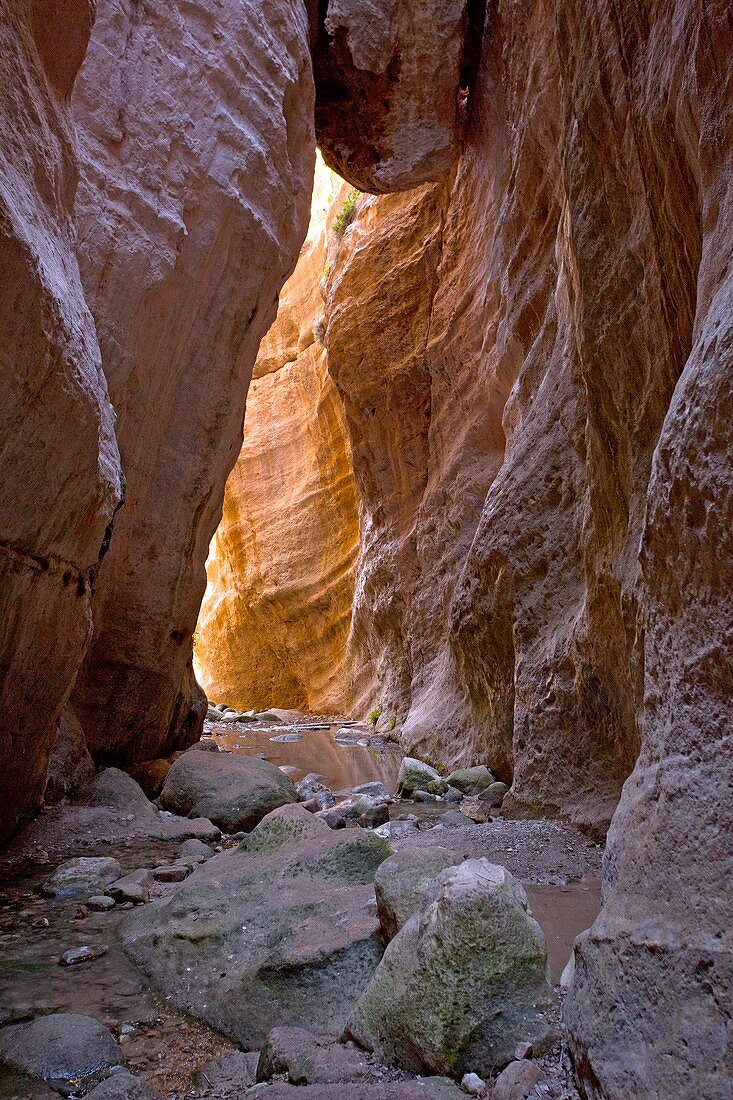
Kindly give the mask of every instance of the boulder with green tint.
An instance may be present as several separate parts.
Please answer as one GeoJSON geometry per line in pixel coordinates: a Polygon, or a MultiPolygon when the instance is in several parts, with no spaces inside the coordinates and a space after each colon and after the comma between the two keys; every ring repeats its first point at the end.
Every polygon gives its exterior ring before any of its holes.
{"type": "Polygon", "coordinates": [[[478,858],[442,872],[436,898],[412,916],[388,946],[380,964],[349,1021],[347,1032],[360,1044],[409,1071],[459,1076],[471,1070],[485,1077],[513,1059],[517,1043],[527,1041],[538,1053],[553,1039],[543,1014],[553,998],[547,969],[545,939],[539,926],[529,913],[524,889],[506,869],[478,858]]]}
{"type": "Polygon", "coordinates": [[[495,778],[488,768],[484,764],[471,767],[457,769],[446,777],[446,783],[460,791],[465,795],[474,795],[479,794],[495,783],[495,778]]]}
{"type": "Polygon", "coordinates": [[[272,811],[235,850],[221,853],[197,868],[171,896],[131,912],[120,928],[124,945],[129,955],[177,1005],[233,1038],[243,1049],[258,1049],[274,1026],[296,1026],[327,1034],[338,1034],[377,967],[383,951],[375,905],[373,879],[378,866],[392,853],[386,841],[360,828],[334,831],[297,803],[272,811]]]}

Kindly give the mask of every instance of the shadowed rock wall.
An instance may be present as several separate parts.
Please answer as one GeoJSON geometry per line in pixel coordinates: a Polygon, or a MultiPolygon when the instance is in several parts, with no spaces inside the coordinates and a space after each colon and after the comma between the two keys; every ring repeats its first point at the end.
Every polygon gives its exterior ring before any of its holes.
{"type": "Polygon", "coordinates": [[[156,757],[197,738],[206,705],[191,670],[191,639],[204,590],[206,553],[220,517],[225,479],[239,452],[247,386],[259,343],[274,318],[279,290],[292,270],[306,230],[314,159],[313,90],[306,11],[298,0],[222,5],[211,0],[184,3],[103,0],[73,104],[81,135],[83,171],[76,207],[80,230],[80,261],[86,292],[98,326],[103,361],[117,415],[117,431],[127,483],[126,500],[109,553],[97,579],[94,604],[94,638],[72,700],[93,754],[99,761],[156,757]]]}
{"type": "Polygon", "coordinates": [[[0,839],[11,833],[32,814],[42,796],[57,719],[87,645],[91,626],[89,584],[120,494],[119,458],[93,321],[84,299],[75,252],[71,214],[77,175],[68,98],[93,25],[94,5],[84,0],[55,5],[27,0],[3,0],[0,9],[0,275],[3,284],[0,317],[0,764],[3,792],[0,839]]]}

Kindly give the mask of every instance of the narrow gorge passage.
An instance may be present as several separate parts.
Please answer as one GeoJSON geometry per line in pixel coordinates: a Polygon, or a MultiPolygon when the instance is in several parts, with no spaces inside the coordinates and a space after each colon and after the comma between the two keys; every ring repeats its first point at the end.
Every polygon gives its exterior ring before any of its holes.
{"type": "Polygon", "coordinates": [[[728,0],[528,0],[69,0],[0,0],[0,366],[0,1099],[281,1100],[728,1100],[733,1093],[732,701],[733,697],[733,264],[733,23],[728,0]]]}

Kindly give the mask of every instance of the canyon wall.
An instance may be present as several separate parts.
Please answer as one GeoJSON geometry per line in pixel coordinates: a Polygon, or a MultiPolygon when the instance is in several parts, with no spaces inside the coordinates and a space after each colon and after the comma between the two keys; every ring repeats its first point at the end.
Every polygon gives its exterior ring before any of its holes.
{"type": "Polygon", "coordinates": [[[0,816],[0,840],[11,833],[35,810],[44,790],[48,760],[58,717],[86,647],[91,626],[90,587],[106,531],[120,497],[119,458],[94,324],[84,299],[74,248],[72,210],[77,174],[68,99],[85,50],[94,17],[94,5],[87,0],[50,5],[39,0],[1,0],[0,11],[0,271],[4,299],[0,311],[0,727],[0,772],[3,778],[3,810],[0,816]]]}
{"type": "Polygon", "coordinates": [[[691,341],[701,240],[693,104],[680,81],[684,64],[674,7],[663,10],[653,29],[629,18],[623,24],[609,4],[535,3],[521,7],[499,4],[489,9],[478,76],[468,98],[465,147],[449,184],[362,204],[329,279],[326,340],[333,375],[344,397],[362,506],[370,518],[361,548],[353,640],[372,671],[365,698],[403,716],[404,747],[447,763],[480,759],[513,784],[514,813],[563,813],[599,832],[606,826],[639,748],[638,718],[643,694],[643,627],[639,551],[653,450],[691,341]],[[415,334],[407,330],[402,305],[414,295],[419,303],[415,334]],[[629,84],[621,75],[629,50],[637,59],[629,84]],[[662,60],[656,53],[665,33],[671,37],[662,60]]]}
{"type": "Polygon", "coordinates": [[[328,370],[322,332],[323,306],[321,287],[331,230],[326,224],[342,209],[341,180],[321,164],[317,167],[310,227],[295,270],[282,291],[277,319],[262,342],[248,393],[243,446],[227,482],[222,519],[211,545],[207,566],[208,584],[196,631],[195,672],[210,698],[240,708],[289,707],[316,713],[345,713],[353,703],[345,654],[351,618],[356,551],[359,537],[356,492],[342,404],[328,370]]]}
{"type": "Polygon", "coordinates": [[[72,699],[93,755],[98,761],[143,759],[161,755],[198,737],[206,705],[191,668],[192,635],[204,590],[206,552],[220,517],[225,480],[239,452],[247,387],[260,340],[275,317],[279,290],[293,269],[307,226],[314,158],[313,89],[307,13],[299,0],[271,0],[223,6],[214,0],[180,3],[103,0],[72,104],[80,135],[82,177],[76,205],[82,278],[97,325],[126,479],[126,497],[109,551],[95,581],[93,640],[72,699]]]}

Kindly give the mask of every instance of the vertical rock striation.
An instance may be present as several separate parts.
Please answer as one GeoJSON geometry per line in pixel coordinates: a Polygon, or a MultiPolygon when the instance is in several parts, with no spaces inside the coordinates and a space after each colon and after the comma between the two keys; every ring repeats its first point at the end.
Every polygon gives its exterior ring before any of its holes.
{"type": "Polygon", "coordinates": [[[206,706],[191,669],[191,639],[204,590],[206,550],[220,517],[225,480],[239,451],[247,386],[259,343],[274,318],[279,290],[292,270],[307,226],[314,157],[312,74],[306,11],[300,0],[271,0],[223,6],[213,0],[179,3],[102,0],[88,55],[74,95],[74,111],[82,136],[82,180],[77,201],[82,276],[99,333],[105,371],[118,416],[117,431],[127,483],[126,504],[95,586],[95,634],[72,700],[97,760],[146,759],[183,745],[198,735],[206,706]]]}
{"type": "Polygon", "coordinates": [[[345,713],[353,702],[345,652],[349,632],[359,525],[350,451],[342,404],[328,369],[323,340],[323,304],[321,289],[328,244],[327,214],[340,210],[340,202],[331,203],[343,183],[321,164],[317,171],[310,229],[297,265],[281,294],[277,319],[262,342],[248,394],[243,446],[226,486],[222,520],[212,542],[207,569],[209,581],[196,632],[196,673],[211,698],[236,706],[264,709],[274,705],[327,713],[345,713]]]}
{"type": "Polygon", "coordinates": [[[73,682],[90,633],[90,578],[119,497],[119,458],[93,321],[84,300],[74,248],[72,209],[77,176],[68,98],[85,51],[94,16],[94,5],[87,0],[73,0],[63,5],[27,0],[4,0],[0,5],[0,270],[4,298],[0,314],[0,705],[0,773],[3,777],[3,810],[0,816],[0,840],[11,833],[32,813],[42,796],[57,717],[73,682]]]}
{"type": "Polygon", "coordinates": [[[730,811],[733,804],[733,494],[733,273],[730,268],[733,216],[733,72],[733,29],[726,3],[708,4],[702,23],[696,10],[679,4],[676,24],[654,27],[647,46],[658,74],[667,55],[670,29],[688,70],[677,85],[694,102],[696,127],[687,131],[700,185],[703,240],[692,347],[665,420],[653,463],[642,552],[645,613],[645,699],[642,750],[612,823],[606,856],[604,909],[576,948],[575,977],[567,1008],[575,1066],[586,1097],[616,1100],[632,1095],[639,1100],[668,1096],[725,1100],[731,1089],[730,1019],[733,1012],[733,904],[729,884],[733,852],[730,811]]]}

